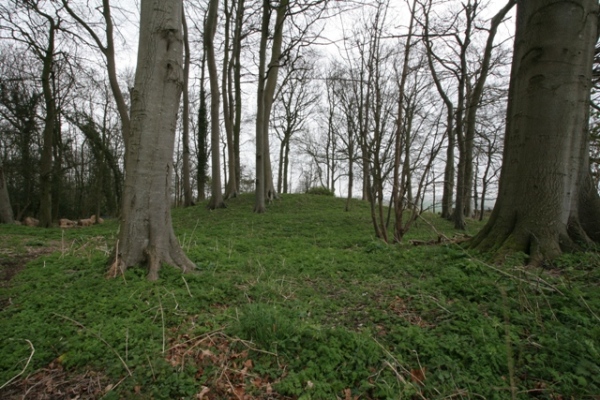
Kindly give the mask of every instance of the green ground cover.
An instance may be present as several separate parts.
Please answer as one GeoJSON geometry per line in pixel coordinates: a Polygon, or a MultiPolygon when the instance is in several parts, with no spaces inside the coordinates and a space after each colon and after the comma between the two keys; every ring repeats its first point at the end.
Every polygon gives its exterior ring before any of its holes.
{"type": "MultiPolygon", "coordinates": [[[[0,225],[0,274],[4,275],[0,296],[0,398],[21,398],[26,393],[66,398],[243,399],[331,399],[506,398],[597,399],[600,392],[600,256],[593,252],[565,256],[540,270],[522,266],[523,259],[517,256],[501,265],[491,263],[492,256],[468,253],[455,243],[413,246],[409,240],[427,241],[455,234],[448,222],[429,214],[412,229],[403,245],[387,245],[374,238],[367,205],[355,200],[349,213],[344,211],[344,200],[328,196],[284,195],[263,215],[252,214],[253,197],[245,196],[229,201],[227,210],[207,211],[203,205],[172,211],[176,233],[198,271],[184,275],[165,265],[157,282],[146,281],[144,269],[134,268],[118,279],[105,279],[107,258],[116,240],[118,225],[114,220],[98,226],[65,230],[0,225]]],[[[474,234],[482,225],[471,220],[467,234],[474,234]]]]}

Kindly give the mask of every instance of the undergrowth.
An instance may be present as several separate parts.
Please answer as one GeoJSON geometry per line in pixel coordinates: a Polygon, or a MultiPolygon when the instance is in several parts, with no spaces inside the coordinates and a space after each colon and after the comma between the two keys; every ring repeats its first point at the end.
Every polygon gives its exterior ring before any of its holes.
{"type": "MultiPolygon", "coordinates": [[[[251,213],[253,199],[247,195],[230,201],[226,210],[208,211],[202,205],[173,211],[174,227],[181,243],[198,270],[185,275],[167,265],[161,269],[159,282],[147,282],[143,268],[130,269],[121,279],[105,280],[107,257],[116,239],[118,222],[69,230],[0,226],[0,262],[4,264],[29,251],[37,255],[0,293],[0,387],[0,398],[15,398],[33,387],[33,372],[59,370],[70,372],[95,371],[107,377],[95,397],[172,399],[177,398],[386,399],[411,398],[596,398],[600,391],[600,257],[594,252],[566,255],[544,269],[524,268],[518,256],[499,266],[485,260],[487,256],[470,253],[453,243],[417,246],[409,244],[455,235],[450,223],[433,214],[423,215],[401,246],[386,245],[373,237],[367,205],[356,200],[348,212],[344,212],[345,201],[327,196],[285,195],[262,216],[251,213]],[[53,249],[52,253],[38,257],[35,249],[53,249]]],[[[480,222],[469,222],[468,235],[482,227],[480,222]]]]}

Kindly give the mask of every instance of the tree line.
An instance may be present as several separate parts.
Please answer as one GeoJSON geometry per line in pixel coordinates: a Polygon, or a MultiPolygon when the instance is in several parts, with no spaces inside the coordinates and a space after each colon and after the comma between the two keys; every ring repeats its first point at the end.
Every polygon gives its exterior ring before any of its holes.
{"type": "MultiPolygon", "coordinates": [[[[387,242],[399,242],[425,208],[432,208],[464,230],[467,218],[484,216],[488,197],[498,192],[498,204],[511,203],[510,217],[492,213],[491,226],[500,218],[505,226],[501,235],[488,228],[473,242],[486,248],[507,248],[543,254],[556,254],[577,242],[595,242],[592,226],[577,215],[588,207],[581,204],[565,217],[565,210],[584,197],[572,194],[584,187],[598,197],[597,108],[588,100],[593,81],[591,58],[577,61],[589,77],[587,87],[568,89],[579,94],[567,114],[582,113],[577,124],[584,135],[567,148],[580,148],[576,162],[562,162],[570,156],[549,159],[547,167],[511,171],[506,161],[528,156],[544,164],[527,145],[530,136],[511,141],[516,120],[529,113],[531,105],[518,103],[516,96],[520,60],[512,57],[513,39],[505,34],[516,23],[515,52],[522,41],[518,35],[529,28],[518,16],[548,14],[566,36],[568,23],[579,27],[584,23],[550,11],[570,7],[584,15],[598,13],[590,1],[536,0],[541,9],[510,0],[494,11],[478,0],[449,3],[432,0],[404,0],[400,12],[397,2],[386,0],[363,2],[329,2],[322,0],[222,0],[166,2],[151,0],[141,2],[137,72],[119,69],[119,46],[128,38],[122,30],[138,12],[105,0],[95,2],[27,0],[6,0],[1,3],[2,33],[0,100],[2,150],[0,208],[3,222],[32,215],[45,227],[61,217],[74,218],[89,214],[120,216],[122,227],[114,265],[121,270],[146,260],[155,278],[160,260],[189,269],[193,266],[177,246],[170,224],[170,205],[190,206],[209,195],[208,208],[217,209],[246,189],[255,191],[255,212],[262,213],[279,194],[320,185],[335,193],[342,187],[348,199],[358,196],[369,202],[375,236],[387,242]],[[569,193],[553,206],[564,210],[537,215],[534,222],[550,216],[547,224],[564,221],[560,232],[546,227],[539,231],[549,245],[533,244],[528,224],[514,243],[515,209],[532,202],[531,190],[549,172],[579,176],[564,184],[569,193]],[[253,141],[254,165],[242,164],[246,141],[253,141]],[[537,175],[528,183],[510,186],[534,169],[537,175]],[[572,165],[562,172],[555,165],[572,165]],[[334,33],[324,28],[336,25],[334,33]],[[530,152],[518,157],[524,147],[530,152]]],[[[590,34],[581,51],[593,56],[597,37],[590,34]]],[[[534,43],[557,47],[557,42],[542,43],[539,26],[531,33],[534,43]]],[[[550,124],[534,143],[541,147],[553,128],[550,124]]],[[[530,86],[519,96],[529,100],[530,86]]],[[[524,124],[523,128],[529,135],[535,126],[524,124]]],[[[548,178],[547,187],[556,184],[555,178],[548,178]]]]}

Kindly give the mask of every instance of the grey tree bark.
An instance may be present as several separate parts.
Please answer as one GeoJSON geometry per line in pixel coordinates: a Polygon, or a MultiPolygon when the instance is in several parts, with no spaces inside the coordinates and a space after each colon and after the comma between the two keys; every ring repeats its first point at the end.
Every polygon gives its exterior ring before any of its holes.
{"type": "Polygon", "coordinates": [[[184,199],[183,203],[184,207],[190,207],[193,203],[190,176],[190,162],[189,133],[190,129],[189,122],[189,83],[190,61],[190,51],[188,29],[184,11],[182,14],[182,26],[183,32],[184,54],[183,83],[182,121],[183,125],[182,134],[182,171],[183,191],[184,199]]]}
{"type": "Polygon", "coordinates": [[[54,62],[55,40],[55,35],[58,25],[52,17],[38,10],[39,13],[45,17],[48,22],[48,39],[47,48],[43,50],[38,50],[39,56],[43,63],[42,75],[41,76],[43,95],[46,108],[46,114],[44,120],[43,141],[42,152],[40,162],[40,186],[41,192],[39,214],[39,227],[49,227],[52,222],[52,183],[53,161],[53,142],[55,130],[56,118],[56,103],[51,82],[51,76],[54,62]]]}
{"type": "Polygon", "coordinates": [[[209,74],[211,101],[211,197],[207,206],[210,209],[224,208],[225,206],[222,190],[220,170],[220,151],[219,147],[220,131],[219,121],[220,115],[219,111],[220,105],[220,96],[217,69],[215,57],[214,38],[217,25],[219,0],[210,0],[206,19],[204,37],[204,44],[206,51],[206,60],[209,74]]]}
{"type": "Polygon", "coordinates": [[[269,9],[270,5],[268,0],[263,0],[261,30],[261,37],[259,49],[259,60],[258,77],[257,100],[256,135],[255,170],[256,168],[255,189],[255,201],[254,212],[263,214],[266,210],[265,193],[264,152],[265,148],[264,133],[264,125],[269,122],[265,120],[265,105],[264,98],[266,75],[265,77],[266,63],[266,51],[268,36],[270,14],[269,9]]]}
{"type": "Polygon", "coordinates": [[[176,266],[187,272],[195,267],[184,253],[173,231],[171,216],[171,195],[170,190],[173,171],[173,157],[176,123],[183,82],[182,0],[141,0],[140,38],[134,88],[132,92],[132,117],[131,134],[125,157],[126,173],[120,232],[115,251],[115,259],[108,273],[114,276],[137,264],[146,263],[149,271],[147,279],[156,280],[161,262],[176,266]]]}
{"type": "Polygon", "coordinates": [[[207,173],[208,150],[207,146],[208,126],[206,100],[206,92],[204,87],[205,69],[205,53],[204,51],[201,64],[200,90],[199,99],[198,120],[197,124],[198,128],[196,145],[197,161],[197,180],[198,200],[200,201],[205,200],[206,196],[205,193],[207,173]]]}
{"type": "Polygon", "coordinates": [[[517,27],[507,117],[504,156],[497,202],[491,217],[484,229],[471,241],[471,248],[496,251],[499,257],[512,252],[527,252],[533,265],[553,259],[563,252],[579,249],[580,244],[600,243],[600,197],[591,182],[588,160],[588,115],[593,56],[598,30],[598,2],[594,0],[519,0],[517,4],[517,27]]]}
{"type": "Polygon", "coordinates": [[[236,167],[237,163],[234,139],[234,120],[235,116],[233,108],[232,87],[232,77],[230,73],[232,65],[230,61],[230,36],[232,14],[234,4],[229,8],[228,0],[224,0],[225,27],[224,28],[225,39],[223,53],[222,78],[222,93],[224,122],[227,144],[227,152],[228,158],[227,169],[229,173],[226,184],[225,195],[226,199],[238,197],[238,179],[236,175],[237,171],[236,167]]]}

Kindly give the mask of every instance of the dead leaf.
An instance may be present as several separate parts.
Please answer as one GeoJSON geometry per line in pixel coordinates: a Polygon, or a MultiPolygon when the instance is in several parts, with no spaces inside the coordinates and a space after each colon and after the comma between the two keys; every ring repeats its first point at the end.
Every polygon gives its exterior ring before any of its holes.
{"type": "Polygon", "coordinates": [[[344,390],[345,400],[352,400],[351,389],[348,388],[344,390]]]}
{"type": "Polygon", "coordinates": [[[244,386],[238,386],[234,388],[233,391],[235,395],[238,399],[243,400],[245,397],[245,390],[244,386]]]}
{"type": "Polygon", "coordinates": [[[410,372],[411,376],[411,380],[415,383],[419,384],[420,385],[424,385],[424,382],[426,378],[425,374],[427,369],[423,368],[419,368],[417,369],[412,369],[410,372]]]}
{"type": "Polygon", "coordinates": [[[196,396],[197,399],[199,400],[203,400],[206,395],[210,392],[210,389],[207,387],[202,385],[201,390],[196,396]]]}

